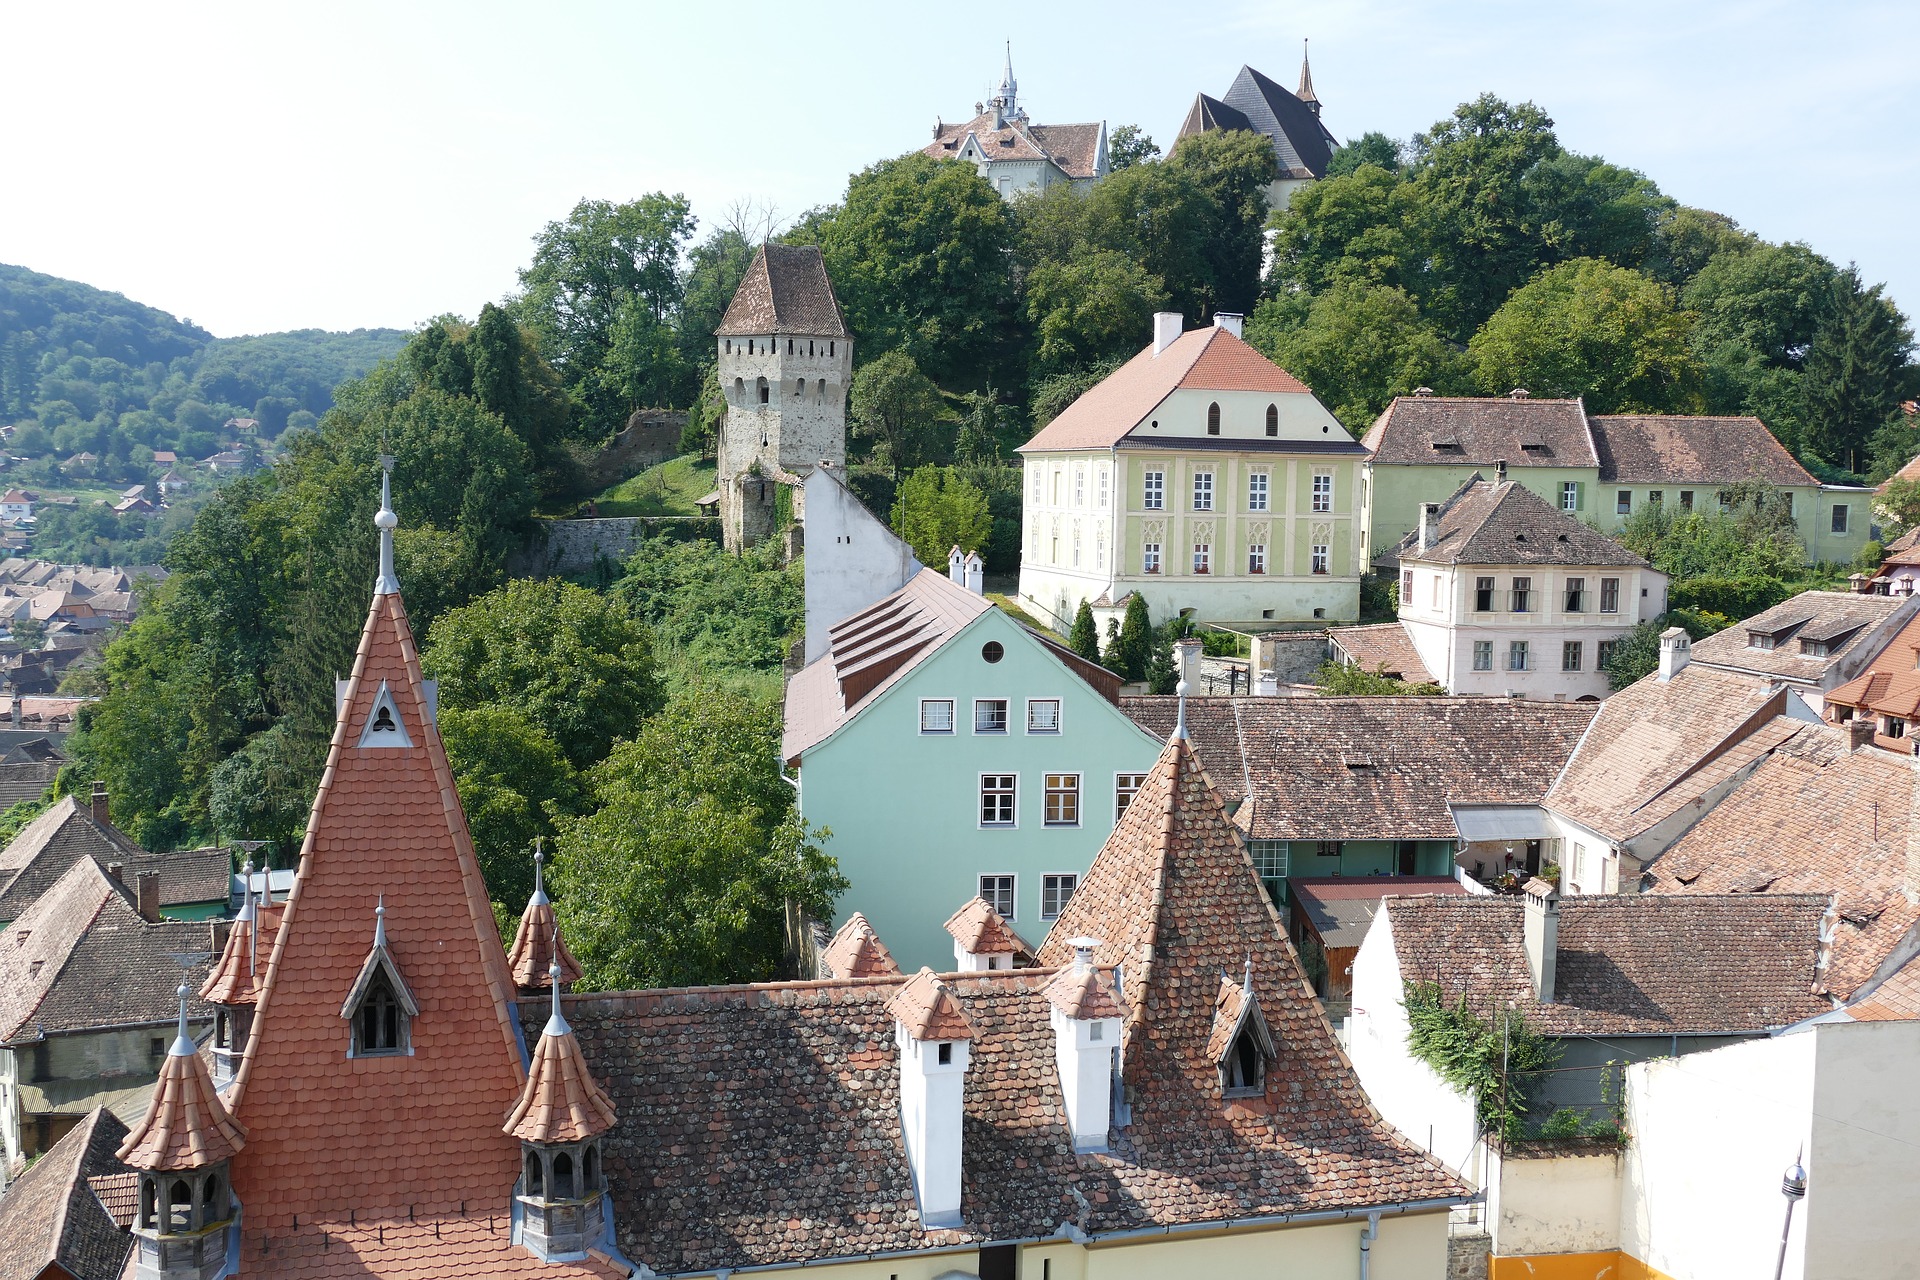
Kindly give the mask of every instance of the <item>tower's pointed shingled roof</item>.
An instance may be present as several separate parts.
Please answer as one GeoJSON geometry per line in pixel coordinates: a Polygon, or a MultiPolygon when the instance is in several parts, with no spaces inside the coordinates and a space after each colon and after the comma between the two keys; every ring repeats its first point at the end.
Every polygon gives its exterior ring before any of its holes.
{"type": "Polygon", "coordinates": [[[849,335],[818,246],[767,243],[755,255],[724,315],[715,335],[801,335],[846,339],[849,335]]]}
{"type": "Polygon", "coordinates": [[[135,1168],[157,1171],[181,1171],[201,1168],[235,1156],[245,1144],[247,1134],[221,1103],[206,1066],[187,1030],[186,985],[179,987],[180,1011],[177,1036],[166,1058],[145,1116],[119,1147],[118,1158],[135,1168]]]}
{"type": "MultiPolygon", "coordinates": [[[[234,1187],[246,1205],[249,1230],[273,1235],[322,1223],[417,1218],[504,1203],[518,1174],[518,1148],[499,1128],[524,1085],[523,1050],[512,1020],[513,981],[429,702],[405,608],[384,553],[382,571],[343,696],[290,899],[285,905],[245,1059],[231,1094],[234,1113],[248,1128],[248,1145],[234,1163],[234,1187]],[[405,1054],[351,1058],[342,1004],[366,963],[369,918],[384,900],[386,946],[418,1006],[405,1054]],[[398,720],[399,734],[368,734],[377,702],[398,720]]],[[[382,510],[382,543],[391,539],[391,515],[382,510]]]]}
{"type": "Polygon", "coordinates": [[[248,891],[242,909],[234,919],[219,961],[199,991],[200,1000],[223,1005],[251,1005],[256,1003],[271,958],[273,943],[285,904],[259,902],[251,892],[251,878],[248,874],[248,891]]]}
{"type": "Polygon", "coordinates": [[[1299,86],[1294,96],[1302,102],[1317,108],[1320,104],[1313,86],[1307,42],[1303,41],[1303,56],[1299,86]]]}
{"type": "Polygon", "coordinates": [[[551,1016],[535,1049],[527,1082],[514,1109],[507,1115],[504,1132],[523,1141],[546,1143],[578,1142],[608,1130],[617,1119],[611,1100],[592,1077],[572,1029],[563,1016],[560,1003],[560,975],[557,964],[549,975],[552,1004],[551,1016]]]}
{"type": "Polygon", "coordinates": [[[521,918],[508,961],[514,983],[525,994],[543,989],[551,982],[550,969],[557,963],[560,983],[566,987],[580,979],[580,966],[571,955],[560,932],[552,903],[545,891],[542,870],[545,854],[535,850],[535,887],[521,918]]]}

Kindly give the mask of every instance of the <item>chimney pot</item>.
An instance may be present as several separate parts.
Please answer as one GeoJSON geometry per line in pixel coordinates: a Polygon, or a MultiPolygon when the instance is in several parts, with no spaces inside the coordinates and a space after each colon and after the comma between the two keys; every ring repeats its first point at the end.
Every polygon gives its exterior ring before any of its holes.
{"type": "Polygon", "coordinates": [[[125,887],[125,867],[123,863],[117,862],[107,863],[106,869],[109,876],[116,882],[125,887]]]}
{"type": "Polygon", "coordinates": [[[964,584],[969,591],[977,595],[984,595],[984,563],[977,551],[968,553],[964,563],[964,584]]]}
{"type": "Polygon", "coordinates": [[[1553,1003],[1555,996],[1559,895],[1550,883],[1536,877],[1527,883],[1524,893],[1523,943],[1535,997],[1540,1003],[1553,1003]]]}
{"type": "Polygon", "coordinates": [[[1431,398],[1434,394],[1433,388],[1422,386],[1415,388],[1413,394],[1415,398],[1431,398]]]}
{"type": "Polygon", "coordinates": [[[1505,459],[1496,460],[1496,474],[1497,482],[1505,482],[1508,477],[1508,465],[1505,459]]]}
{"type": "Polygon", "coordinates": [[[1875,725],[1872,716],[1857,713],[1846,724],[1849,752],[1855,752],[1874,745],[1875,725]]]}
{"type": "Polygon", "coordinates": [[[1197,636],[1180,639],[1174,643],[1175,662],[1178,679],[1186,683],[1190,692],[1197,696],[1200,686],[1201,667],[1204,650],[1203,641],[1197,636]]]}
{"type": "Polygon", "coordinates": [[[157,922],[160,918],[160,873],[156,870],[138,872],[136,878],[136,895],[138,911],[142,918],[150,922],[157,922]]]}
{"type": "Polygon", "coordinates": [[[1244,338],[1244,315],[1240,313],[1224,312],[1217,312],[1214,317],[1214,327],[1225,330],[1238,338],[1244,338]]]}
{"type": "Polygon", "coordinates": [[[1184,327],[1184,317],[1180,312],[1160,312],[1153,316],[1154,353],[1156,357],[1180,337],[1184,327]]]}
{"type": "Polygon", "coordinates": [[[954,545],[950,550],[948,561],[949,579],[956,585],[965,585],[965,558],[958,545],[954,545]]]}
{"type": "Polygon", "coordinates": [[[1661,634],[1658,679],[1662,682],[1669,681],[1690,663],[1690,638],[1685,630],[1677,626],[1668,628],[1661,634]]]}
{"type": "Polygon", "coordinates": [[[1515,387],[1508,392],[1509,398],[1516,401],[1530,398],[1530,393],[1527,389],[1520,387],[1515,387]]]}
{"type": "Polygon", "coordinates": [[[100,780],[94,780],[91,785],[90,805],[92,817],[100,823],[110,823],[109,798],[105,783],[100,780]]]}

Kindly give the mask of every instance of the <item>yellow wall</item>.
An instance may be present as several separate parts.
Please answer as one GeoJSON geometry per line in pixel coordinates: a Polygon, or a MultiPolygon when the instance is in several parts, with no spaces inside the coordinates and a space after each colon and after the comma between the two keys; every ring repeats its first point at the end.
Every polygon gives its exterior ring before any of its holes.
{"type": "Polygon", "coordinates": [[[1673,1280],[1622,1251],[1610,1250],[1598,1252],[1499,1257],[1490,1257],[1488,1280],[1673,1280]]]}

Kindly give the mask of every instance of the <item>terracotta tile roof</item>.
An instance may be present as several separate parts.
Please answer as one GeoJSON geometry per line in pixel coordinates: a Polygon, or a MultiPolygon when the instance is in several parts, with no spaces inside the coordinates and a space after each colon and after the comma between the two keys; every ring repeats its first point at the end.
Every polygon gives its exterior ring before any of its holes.
{"type": "Polygon", "coordinates": [[[1691,645],[1691,662],[1818,683],[1836,664],[1874,643],[1880,627],[1900,611],[1920,609],[1912,598],[1825,591],[1807,591],[1691,645]],[[1774,637],[1775,648],[1754,648],[1750,640],[1757,631],[1774,637]],[[1827,652],[1808,652],[1808,643],[1816,643],[1827,652]]]}
{"type": "Polygon", "coordinates": [[[249,901],[233,922],[219,960],[198,993],[201,999],[211,1004],[234,1005],[252,1005],[256,1003],[265,979],[274,941],[284,910],[284,903],[264,905],[249,901]]]}
{"type": "Polygon", "coordinates": [[[947,987],[930,969],[923,969],[896,990],[887,1004],[887,1010],[913,1039],[921,1041],[946,1040],[972,1040],[975,1031],[954,996],[947,987]]]}
{"type": "Polygon", "coordinates": [[[1205,1053],[1207,1061],[1217,1063],[1223,1060],[1231,1048],[1244,1019],[1249,1016],[1259,1017],[1257,993],[1242,982],[1237,982],[1223,974],[1215,1000],[1214,1020],[1205,1053]]]}
{"type": "Polygon", "coordinates": [[[536,856],[536,886],[522,915],[508,959],[509,968],[513,981],[521,992],[525,993],[548,987],[552,981],[549,970],[556,961],[560,967],[560,982],[566,987],[578,981],[581,975],[580,967],[571,954],[560,931],[551,901],[545,892],[541,872],[541,859],[536,856]]]}
{"type": "Polygon", "coordinates": [[[1085,969],[1070,964],[1058,971],[1043,990],[1050,1004],[1068,1018],[1077,1020],[1120,1019],[1126,1015],[1115,996],[1110,973],[1090,964],[1085,969]]]}
{"type": "Polygon", "coordinates": [[[901,971],[888,950],[880,940],[865,915],[857,911],[851,914],[821,953],[821,961],[831,978],[857,978],[898,975],[901,971]]]}
{"type": "Polygon", "coordinates": [[[1773,749],[1813,726],[1784,716],[1786,694],[1765,681],[1692,663],[1665,683],[1652,674],[1603,701],[1591,728],[1544,799],[1547,807],[1613,840],[1630,840],[1773,749]]]}
{"type": "Polygon", "coordinates": [[[70,1277],[74,1280],[118,1280],[132,1247],[132,1237],[118,1226],[90,1188],[90,1180],[121,1168],[113,1154],[127,1128],[107,1110],[97,1108],[23,1173],[0,1198],[0,1280],[44,1280],[49,1277],[70,1277]]]}
{"type": "Polygon", "coordinates": [[[1397,622],[1329,629],[1329,638],[1335,649],[1364,670],[1383,674],[1414,683],[1439,683],[1425,666],[1403,624],[1397,622]]]}
{"type": "MultiPolygon", "coordinates": [[[[1030,452],[1113,447],[1144,423],[1169,394],[1181,388],[1305,395],[1313,394],[1303,383],[1222,327],[1189,329],[1157,356],[1150,345],[1080,397],[1017,451],[1030,452]]],[[[1258,441],[1236,440],[1223,442],[1235,448],[1252,448],[1258,441]]],[[[1197,443],[1181,437],[1178,448],[1197,443]]],[[[1174,447],[1172,443],[1153,441],[1156,447],[1174,447]]]]}
{"type": "Polygon", "coordinates": [[[510,1240],[510,1223],[504,1211],[491,1215],[472,1208],[466,1216],[453,1211],[377,1220],[368,1216],[310,1219],[303,1215],[298,1228],[267,1233],[248,1230],[243,1244],[240,1275],[285,1280],[436,1280],[440,1277],[480,1278],[525,1277],[530,1280],[623,1280],[632,1273],[595,1250],[583,1262],[544,1263],[510,1240]]]}
{"type": "Polygon", "coordinates": [[[1859,675],[1825,693],[1825,701],[1830,705],[1864,708],[1880,714],[1909,719],[1920,718],[1920,615],[1915,615],[1871,661],[1859,675]]]}
{"type": "Polygon", "coordinates": [[[123,864],[126,884],[134,885],[140,872],[159,871],[162,907],[227,901],[232,875],[230,856],[225,849],[194,850],[160,854],[149,853],[109,824],[94,820],[88,804],[72,796],[62,798],[22,829],[0,854],[0,922],[18,918],[81,858],[90,854],[103,865],[123,864]]]}
{"type": "Polygon", "coordinates": [[[507,1116],[503,1131],[521,1141],[548,1143],[574,1143],[604,1132],[613,1126],[618,1118],[610,1099],[593,1078],[570,1026],[565,1022],[556,1001],[549,1022],[536,1044],[526,1086],[513,1110],[507,1116]]]}
{"type": "Polygon", "coordinates": [[[1031,124],[1023,120],[1006,120],[997,125],[990,111],[964,122],[942,123],[933,140],[921,152],[936,159],[958,158],[970,134],[989,161],[1012,160],[1049,160],[1071,179],[1090,179],[1096,176],[1104,127],[1099,123],[1055,125],[1031,124]]]}
{"type": "Polygon", "coordinates": [[[160,1171],[193,1170],[233,1158],[245,1145],[246,1132],[233,1119],[217,1095],[208,1068],[186,1035],[184,1017],[180,1025],[181,1031],[163,1065],[147,1111],[140,1123],[134,1126],[117,1151],[118,1159],[138,1169],[160,1171]]]}
{"type": "MultiPolygon", "coordinates": [[[[1920,527],[1916,527],[1886,545],[1882,569],[1893,566],[1920,563],[1920,527]]],[[[1916,458],[1914,463],[1909,463],[1910,468],[1920,462],[1920,458],[1916,458]]]]}
{"type": "Polygon", "coordinates": [[[1361,440],[1377,464],[1493,467],[1500,460],[1514,466],[1598,467],[1598,457],[1581,400],[1397,396],[1361,440]]]}
{"type": "Polygon", "coordinates": [[[1097,176],[1104,125],[1098,122],[1049,125],[1033,124],[1028,126],[1034,140],[1069,177],[1077,179],[1090,179],[1097,176]]]}
{"type": "Polygon", "coordinates": [[[1831,1010],[1832,1002],[1815,993],[1822,921],[1828,905],[1824,895],[1681,896],[1625,894],[1570,897],[1560,900],[1554,1002],[1535,1000],[1523,939],[1523,901],[1517,896],[1388,897],[1385,910],[1403,979],[1438,982],[1449,998],[1463,994],[1482,1012],[1512,1005],[1538,1030],[1551,1035],[1703,1035],[1757,1033],[1831,1010]]]}
{"type": "Polygon", "coordinates": [[[1593,415],[1591,423],[1600,461],[1600,481],[1609,483],[1730,484],[1755,478],[1779,486],[1812,486],[1818,484],[1758,418],[1666,415],[1593,415]]]}
{"type": "Polygon", "coordinates": [[[716,331],[717,336],[793,334],[846,339],[849,335],[818,246],[763,243],[745,274],[716,331]]]}
{"type": "MultiPolygon", "coordinates": [[[[355,1214],[361,1221],[443,1218],[505,1204],[519,1173],[519,1148],[499,1127],[524,1087],[523,1049],[510,1015],[514,986],[438,733],[431,723],[411,629],[398,594],[375,596],[345,691],[290,898],[279,929],[243,1064],[229,1095],[234,1116],[248,1129],[248,1145],[233,1162],[233,1185],[246,1206],[249,1260],[261,1241],[286,1239],[296,1214],[303,1228],[355,1214]],[[349,1027],[340,1010],[366,959],[376,902],[384,898],[387,947],[421,1011],[409,1027],[410,1054],[348,1058],[349,1027]],[[383,687],[411,745],[358,746],[383,687]]],[[[352,1273],[348,1249],[304,1263],[352,1273]]],[[[443,1270],[409,1274],[474,1275],[449,1251],[443,1270]]]]}
{"type": "Polygon", "coordinates": [[[975,897],[962,906],[945,922],[944,927],[964,951],[973,954],[1013,954],[1024,946],[996,910],[981,898],[975,897]]]}
{"type": "Polygon", "coordinates": [[[88,1185],[113,1222],[123,1229],[131,1227],[137,1211],[139,1174],[135,1171],[123,1170],[119,1172],[88,1176],[88,1185]]]}
{"type": "Polygon", "coordinates": [[[1920,922],[1920,910],[1904,891],[1915,792],[1912,761],[1870,748],[1849,753],[1841,730],[1807,724],[1796,738],[1776,751],[1648,867],[1654,893],[1831,894],[1838,910],[1831,964],[1821,980],[1837,997],[1850,998],[1880,972],[1920,922]]]}
{"type": "MultiPolygon", "coordinates": [[[[1459,834],[1448,805],[1479,803],[1528,804],[1540,802],[1603,704],[1459,697],[1189,698],[1188,722],[1196,752],[1235,811],[1235,824],[1253,839],[1457,839],[1459,834]]],[[[1176,717],[1176,699],[1169,697],[1123,698],[1122,709],[1148,732],[1165,739],[1176,717]]]]}
{"type": "MultiPolygon", "coordinates": [[[[40,901],[0,934],[0,1044],[38,1039],[41,1034],[169,1023],[178,1011],[173,993],[183,974],[173,955],[203,956],[184,971],[189,984],[197,989],[208,973],[212,935],[208,922],[145,921],[124,892],[91,858],[81,858],[40,901]]],[[[191,1000],[189,1013],[196,1023],[211,1019],[214,1011],[202,1001],[191,1000]]]]}
{"type": "Polygon", "coordinates": [[[944,574],[924,567],[898,590],[829,628],[829,649],[794,676],[788,685],[782,755],[790,763],[826,738],[961,631],[994,607],[987,599],[951,582],[944,574]]]}
{"type": "Polygon", "coordinates": [[[1920,955],[1909,960],[1863,999],[1850,1006],[1848,1012],[1857,1021],[1884,1021],[1920,1019],[1920,955]]]}
{"type": "Polygon", "coordinates": [[[1548,565],[1651,568],[1647,561],[1570,514],[1558,510],[1528,488],[1512,481],[1493,483],[1476,478],[1464,484],[1442,503],[1433,545],[1420,549],[1418,528],[1408,533],[1395,549],[1401,562],[1482,565],[1548,565]]]}

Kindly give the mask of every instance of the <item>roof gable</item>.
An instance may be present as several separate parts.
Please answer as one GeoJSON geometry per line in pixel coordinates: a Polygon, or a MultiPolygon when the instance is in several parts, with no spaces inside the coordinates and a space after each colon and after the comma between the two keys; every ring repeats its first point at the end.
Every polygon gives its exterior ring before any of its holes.
{"type": "Polygon", "coordinates": [[[766,243],[761,246],[733,297],[716,332],[718,336],[774,334],[779,333],[844,338],[849,335],[818,246],[766,243]]]}

